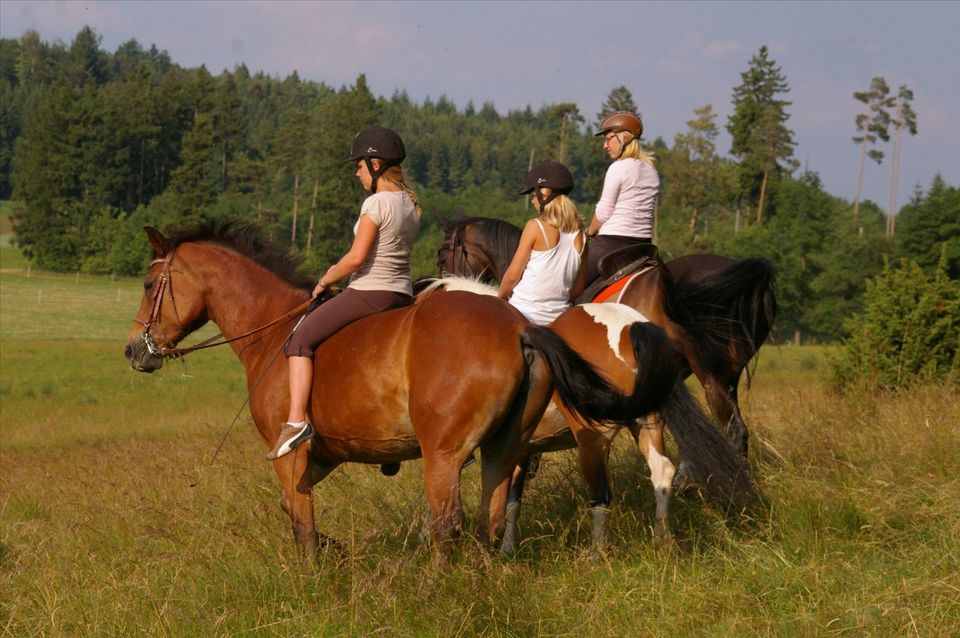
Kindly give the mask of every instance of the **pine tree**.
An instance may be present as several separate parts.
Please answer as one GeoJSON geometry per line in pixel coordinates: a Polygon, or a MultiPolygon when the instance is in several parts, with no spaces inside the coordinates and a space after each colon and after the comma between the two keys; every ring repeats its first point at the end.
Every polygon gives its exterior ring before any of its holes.
{"type": "Polygon", "coordinates": [[[689,227],[692,233],[696,229],[699,212],[716,196],[711,181],[715,159],[715,142],[719,133],[716,123],[716,115],[709,104],[694,110],[695,119],[686,121],[688,128],[686,132],[675,136],[674,149],[679,155],[679,174],[674,177],[673,189],[680,191],[682,205],[689,205],[691,209],[689,227]]]}
{"type": "Polygon", "coordinates": [[[604,119],[612,113],[619,112],[627,112],[640,115],[631,93],[626,87],[621,85],[612,89],[597,115],[596,123],[598,128],[604,119]]]}
{"type": "Polygon", "coordinates": [[[889,138],[888,130],[890,122],[889,108],[893,105],[893,98],[889,97],[889,88],[884,78],[880,77],[874,77],[871,83],[870,90],[853,94],[856,99],[866,105],[867,109],[866,113],[857,114],[855,121],[857,130],[860,134],[852,138],[861,148],[858,177],[854,202],[854,219],[858,217],[865,160],[868,157],[880,165],[884,156],[883,150],[875,149],[868,150],[868,146],[876,143],[878,138],[886,142],[889,138]]]}
{"type": "Polygon", "coordinates": [[[732,138],[731,153],[740,159],[741,190],[752,200],[757,201],[757,221],[762,223],[765,201],[771,186],[771,175],[778,176],[784,168],[793,169],[797,164],[792,158],[794,145],[793,132],[784,125],[789,117],[784,109],[792,103],[777,97],[789,92],[789,86],[776,63],[768,57],[768,49],[763,45],[758,54],[751,58],[748,69],[741,74],[742,83],[734,89],[733,98],[734,110],[728,121],[727,128],[732,138]]]}
{"type": "Polygon", "coordinates": [[[895,130],[895,137],[892,164],[891,191],[888,209],[887,238],[893,237],[895,233],[895,219],[897,199],[897,185],[898,181],[902,131],[905,127],[911,135],[916,135],[917,131],[916,115],[912,108],[913,92],[905,85],[901,85],[896,100],[895,114],[891,122],[895,130]]]}

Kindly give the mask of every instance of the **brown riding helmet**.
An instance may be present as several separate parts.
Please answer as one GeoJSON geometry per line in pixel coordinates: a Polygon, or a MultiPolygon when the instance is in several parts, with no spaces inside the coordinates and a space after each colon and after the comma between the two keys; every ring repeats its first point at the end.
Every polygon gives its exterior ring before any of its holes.
{"type": "Polygon", "coordinates": [[[636,139],[640,138],[643,132],[643,125],[639,117],[631,113],[625,112],[617,112],[606,117],[601,124],[596,136],[602,136],[609,132],[628,132],[636,139]]]}

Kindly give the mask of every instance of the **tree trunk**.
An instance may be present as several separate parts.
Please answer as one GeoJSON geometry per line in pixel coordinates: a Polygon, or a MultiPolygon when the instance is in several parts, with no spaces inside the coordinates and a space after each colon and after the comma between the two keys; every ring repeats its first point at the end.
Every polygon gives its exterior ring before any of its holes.
{"type": "Polygon", "coordinates": [[[316,176],[311,202],[311,211],[309,220],[308,231],[306,246],[308,253],[312,246],[312,240],[317,203],[318,192],[319,188],[319,175],[316,176]]]}
{"type": "Polygon", "coordinates": [[[861,148],[861,152],[859,166],[858,177],[855,194],[854,209],[854,219],[856,220],[858,216],[862,183],[863,178],[866,154],[867,140],[865,135],[861,148]]]}
{"type": "Polygon", "coordinates": [[[767,183],[768,181],[769,169],[764,169],[760,195],[757,212],[757,223],[761,225],[763,218],[763,212],[765,200],[767,183]]]}
{"type": "Polygon", "coordinates": [[[899,169],[901,134],[902,129],[898,126],[896,129],[892,161],[891,192],[888,210],[887,229],[886,238],[893,238],[895,233],[895,215],[897,211],[897,192],[899,169]]]}
{"type": "Polygon", "coordinates": [[[294,248],[296,244],[296,239],[298,215],[299,195],[300,174],[295,172],[294,194],[294,198],[292,212],[291,235],[291,248],[294,248]]]}
{"type": "Polygon", "coordinates": [[[737,235],[739,234],[741,217],[741,209],[738,207],[735,214],[735,219],[734,234],[737,235]]]}

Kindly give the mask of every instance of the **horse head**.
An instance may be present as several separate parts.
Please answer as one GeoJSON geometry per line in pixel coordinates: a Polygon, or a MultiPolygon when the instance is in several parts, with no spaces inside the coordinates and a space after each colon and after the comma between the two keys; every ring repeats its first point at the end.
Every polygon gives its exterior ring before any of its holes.
{"type": "Polygon", "coordinates": [[[130,331],[124,353],[132,368],[144,372],[152,372],[162,367],[164,357],[177,357],[176,344],[207,321],[201,293],[202,287],[191,269],[178,267],[182,259],[177,246],[166,238],[156,228],[144,227],[152,249],[152,259],[143,283],[143,295],[140,306],[130,331]],[[173,273],[177,274],[176,287],[172,280],[173,273]]]}
{"type": "Polygon", "coordinates": [[[437,252],[437,272],[440,276],[449,275],[461,277],[475,277],[487,282],[496,281],[496,275],[482,236],[478,234],[476,226],[473,222],[477,218],[463,217],[449,219],[437,216],[438,225],[444,230],[445,236],[437,252]]]}

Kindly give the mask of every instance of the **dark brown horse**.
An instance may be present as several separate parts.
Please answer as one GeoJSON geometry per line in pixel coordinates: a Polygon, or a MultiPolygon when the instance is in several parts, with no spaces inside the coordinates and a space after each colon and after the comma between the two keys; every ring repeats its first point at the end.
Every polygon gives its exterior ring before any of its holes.
{"type": "MultiPolygon", "coordinates": [[[[281,485],[281,503],[291,520],[295,537],[311,563],[320,544],[314,521],[312,487],[342,462],[389,464],[423,456],[426,494],[431,509],[435,556],[442,560],[463,522],[459,484],[461,468],[476,448],[482,452],[482,496],[477,535],[493,543],[503,534],[505,504],[511,477],[555,389],[568,408],[590,419],[630,419],[631,403],[549,329],[531,326],[502,301],[465,292],[445,292],[431,295],[411,306],[373,315],[350,324],[323,343],[316,352],[314,386],[308,413],[317,432],[311,443],[273,462],[281,485]]],[[[182,353],[176,344],[209,320],[215,322],[246,370],[252,417],[268,449],[276,439],[288,407],[287,366],[278,361],[285,339],[307,303],[314,280],[301,274],[285,250],[261,240],[253,228],[200,228],[166,237],[154,229],[147,229],[154,259],[144,280],[144,295],[124,352],[133,368],[148,373],[161,367],[164,358],[182,353]]]]}
{"type": "MultiPolygon", "coordinates": [[[[668,426],[688,467],[690,478],[703,488],[703,493],[725,512],[733,515],[749,505],[755,494],[748,463],[710,422],[684,385],[685,369],[683,358],[659,327],[653,324],[634,309],[624,304],[584,304],[567,310],[548,326],[624,393],[632,398],[628,413],[640,418],[657,413],[659,418],[625,422],[587,423],[556,396],[533,434],[529,448],[531,455],[576,447],[581,471],[586,482],[593,521],[593,549],[602,550],[606,545],[606,528],[612,497],[608,475],[608,459],[612,441],[625,425],[629,428],[649,466],[656,504],[655,539],[662,542],[670,538],[668,511],[675,468],[664,450],[663,427],[668,426]]],[[[523,489],[530,467],[529,455],[519,464],[511,485],[503,546],[504,553],[515,551],[517,543],[516,529],[523,489]]],[[[443,287],[449,290],[470,290],[481,294],[496,295],[496,288],[470,280],[446,276],[426,288],[443,287]]]]}
{"type": "MultiPolygon", "coordinates": [[[[742,454],[747,454],[748,432],[739,408],[738,387],[744,370],[750,375],[749,364],[769,334],[776,312],[773,268],[766,260],[753,258],[736,261],[719,255],[688,255],[647,269],[611,300],[630,305],[663,329],[685,358],[689,373],[693,373],[703,386],[707,402],[715,418],[742,454]]],[[[498,282],[508,266],[519,242],[521,230],[505,221],[484,217],[467,217],[454,220],[438,219],[447,236],[437,253],[439,273],[479,277],[498,282]]]]}

